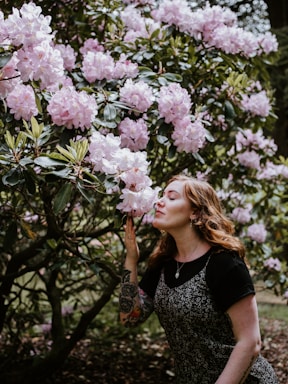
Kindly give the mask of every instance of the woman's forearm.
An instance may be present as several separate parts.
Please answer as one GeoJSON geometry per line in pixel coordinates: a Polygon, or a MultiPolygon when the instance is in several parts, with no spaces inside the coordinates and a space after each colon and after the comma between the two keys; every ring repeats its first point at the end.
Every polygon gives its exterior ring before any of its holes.
{"type": "Polygon", "coordinates": [[[120,321],[124,326],[129,327],[135,326],[141,323],[147,319],[153,310],[153,303],[152,299],[141,290],[139,289],[137,279],[137,269],[133,268],[132,271],[125,268],[128,265],[125,263],[124,269],[121,280],[120,291],[119,305],[120,309],[120,321]]]}
{"type": "Polygon", "coordinates": [[[260,342],[252,344],[250,343],[238,342],[235,346],[225,367],[215,384],[243,384],[248,376],[254,362],[260,352],[260,342]]]}

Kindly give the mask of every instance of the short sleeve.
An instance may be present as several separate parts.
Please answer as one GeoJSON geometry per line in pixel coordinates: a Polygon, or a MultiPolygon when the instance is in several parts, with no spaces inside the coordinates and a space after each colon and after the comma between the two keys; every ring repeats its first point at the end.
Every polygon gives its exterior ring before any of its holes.
{"type": "Polygon", "coordinates": [[[139,283],[139,287],[151,298],[154,299],[155,294],[156,290],[159,280],[161,272],[161,268],[160,268],[153,267],[149,268],[145,271],[143,276],[139,283]]]}
{"type": "Polygon", "coordinates": [[[236,252],[224,251],[212,255],[207,266],[206,273],[206,281],[216,302],[221,309],[225,311],[238,301],[250,294],[255,294],[255,291],[252,279],[248,269],[245,263],[236,252]]]}

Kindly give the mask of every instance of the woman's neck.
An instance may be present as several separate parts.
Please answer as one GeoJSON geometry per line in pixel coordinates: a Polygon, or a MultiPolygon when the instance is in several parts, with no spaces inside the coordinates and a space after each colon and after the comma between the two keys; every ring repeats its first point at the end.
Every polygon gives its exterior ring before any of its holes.
{"type": "Polygon", "coordinates": [[[185,238],[179,239],[175,239],[177,248],[177,253],[175,257],[176,260],[180,262],[185,262],[192,261],[204,255],[211,247],[211,246],[207,241],[202,239],[199,236],[195,235],[193,236],[189,236],[189,238],[183,239],[185,238]]]}

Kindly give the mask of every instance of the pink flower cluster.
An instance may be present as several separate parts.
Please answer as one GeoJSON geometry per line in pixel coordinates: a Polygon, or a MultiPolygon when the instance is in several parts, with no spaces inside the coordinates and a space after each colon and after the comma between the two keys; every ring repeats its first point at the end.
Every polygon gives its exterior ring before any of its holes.
{"type": "Polygon", "coordinates": [[[255,133],[253,133],[250,129],[246,129],[241,132],[238,132],[236,136],[236,150],[239,152],[244,151],[238,154],[237,156],[239,163],[246,167],[261,170],[261,154],[258,152],[261,151],[267,156],[273,156],[277,150],[277,146],[273,139],[268,139],[264,136],[262,131],[260,130],[255,133]]]}
{"type": "Polygon", "coordinates": [[[276,153],[277,149],[277,145],[275,143],[273,139],[269,139],[264,136],[262,131],[260,130],[254,133],[251,129],[246,129],[242,131],[237,133],[236,138],[236,147],[238,151],[240,151],[244,148],[248,148],[256,150],[261,150],[263,151],[270,156],[272,156],[276,153]]]}
{"type": "Polygon", "coordinates": [[[17,120],[23,119],[29,121],[32,116],[36,116],[38,113],[37,105],[36,104],[34,91],[31,85],[27,85],[19,84],[9,93],[6,99],[7,105],[10,109],[10,112],[14,114],[14,118],[17,120]]]}
{"type": "Polygon", "coordinates": [[[247,228],[247,236],[251,238],[253,240],[259,243],[264,243],[266,239],[267,233],[267,232],[263,223],[259,223],[259,224],[256,223],[251,225],[247,228]]]}
{"type": "Polygon", "coordinates": [[[138,38],[149,38],[150,36],[155,30],[160,29],[160,23],[156,22],[150,18],[144,18],[136,7],[132,5],[129,5],[122,11],[120,16],[127,30],[127,32],[124,38],[124,41],[129,42],[134,42],[138,38]]]}
{"type": "Polygon", "coordinates": [[[242,95],[242,100],[241,104],[243,109],[246,111],[250,112],[253,116],[257,116],[266,117],[268,116],[271,110],[270,100],[267,96],[266,91],[262,90],[262,91],[256,94],[249,95],[245,94],[242,95]]]}
{"type": "Polygon", "coordinates": [[[265,259],[264,266],[268,269],[273,271],[280,272],[281,270],[281,263],[279,259],[271,257],[266,260],[265,259]]]}
{"type": "Polygon", "coordinates": [[[44,41],[52,41],[52,30],[50,26],[51,16],[43,16],[41,7],[37,6],[31,2],[22,6],[20,10],[13,8],[13,12],[8,17],[4,23],[5,28],[8,33],[9,38],[12,44],[16,46],[23,46],[23,48],[27,48],[41,44],[44,41]]]}
{"type": "Polygon", "coordinates": [[[88,94],[84,91],[78,92],[72,87],[65,87],[55,93],[51,98],[48,105],[47,110],[51,116],[54,123],[59,126],[64,126],[70,129],[73,128],[81,128],[82,131],[90,127],[97,114],[97,105],[94,97],[88,94]]]}
{"type": "Polygon", "coordinates": [[[152,12],[154,19],[171,25],[174,24],[180,31],[188,33],[194,38],[198,40],[203,40],[207,47],[215,47],[222,50],[228,54],[242,54],[248,57],[252,57],[263,53],[267,54],[277,51],[278,45],[276,38],[270,32],[257,36],[248,31],[236,26],[237,19],[235,14],[227,8],[223,8],[217,5],[215,6],[206,5],[205,9],[198,9],[193,12],[186,0],[163,0],[157,9],[152,12]]]}
{"type": "Polygon", "coordinates": [[[152,209],[154,204],[158,197],[159,189],[151,189],[152,182],[147,175],[148,171],[148,164],[145,152],[132,152],[127,148],[121,148],[121,143],[120,138],[110,134],[106,136],[95,130],[91,137],[89,150],[90,154],[88,159],[94,167],[94,171],[112,175],[114,175],[116,180],[124,182],[125,186],[122,190],[120,196],[121,202],[116,206],[120,211],[126,213],[139,217],[148,212],[152,209]]]}
{"type": "Polygon", "coordinates": [[[203,147],[206,137],[206,131],[200,119],[196,119],[195,121],[191,121],[189,114],[183,118],[175,121],[174,124],[174,131],[171,136],[174,141],[174,144],[179,152],[194,153],[198,152],[199,149],[203,147]]]}
{"type": "Polygon", "coordinates": [[[136,110],[136,112],[146,112],[150,108],[153,103],[155,99],[153,93],[152,88],[147,85],[144,81],[134,82],[130,79],[128,79],[120,90],[120,101],[124,103],[130,107],[136,110]]]}
{"type": "Polygon", "coordinates": [[[64,81],[64,74],[63,59],[59,51],[51,46],[53,36],[51,26],[50,28],[51,16],[42,16],[40,7],[31,2],[22,6],[20,10],[13,8],[13,13],[8,16],[6,20],[0,18],[0,31],[5,31],[7,40],[13,45],[20,48],[13,54],[17,58],[15,70],[18,70],[22,81],[26,82],[29,80],[39,81],[41,89],[48,88],[54,88],[64,81]]]}
{"type": "Polygon", "coordinates": [[[118,128],[120,133],[121,142],[121,146],[129,148],[132,151],[136,151],[145,149],[148,143],[149,139],[149,135],[147,126],[144,119],[133,120],[127,117],[119,124],[118,128]]]}
{"type": "Polygon", "coordinates": [[[84,57],[89,51],[94,52],[102,52],[105,50],[103,46],[103,45],[100,44],[97,38],[93,39],[94,38],[88,38],[80,49],[80,52],[84,57]]]}
{"type": "Polygon", "coordinates": [[[21,82],[19,75],[19,73],[16,69],[16,64],[17,66],[18,59],[14,56],[2,69],[1,67],[0,76],[0,98],[6,98],[9,93],[15,88],[17,84],[21,82]]]}
{"type": "Polygon", "coordinates": [[[64,62],[64,68],[69,71],[71,71],[75,68],[76,58],[76,54],[73,48],[68,44],[69,45],[60,44],[56,44],[55,47],[58,51],[60,51],[62,57],[64,62]]]}
{"type": "Polygon", "coordinates": [[[261,168],[257,173],[257,178],[258,180],[267,179],[272,179],[276,178],[280,176],[286,179],[288,179],[288,166],[281,164],[278,165],[271,162],[272,161],[267,161],[264,167],[261,168]]]}
{"type": "Polygon", "coordinates": [[[256,169],[260,169],[260,156],[257,152],[253,150],[251,151],[248,150],[244,152],[237,155],[237,158],[240,164],[248,168],[256,169]]]}
{"type": "Polygon", "coordinates": [[[164,118],[166,123],[173,123],[177,120],[182,118],[190,113],[191,105],[191,99],[186,89],[182,88],[179,83],[173,83],[168,86],[162,86],[159,93],[158,102],[159,117],[164,118]]]}
{"type": "Polygon", "coordinates": [[[116,63],[110,54],[99,51],[94,52],[89,50],[84,56],[82,67],[83,74],[86,79],[89,83],[93,83],[97,80],[103,80],[120,79],[125,77],[129,78],[133,78],[137,76],[138,72],[138,65],[126,59],[126,55],[122,54],[119,59],[116,63]]]}
{"type": "Polygon", "coordinates": [[[232,212],[231,216],[232,220],[234,220],[242,224],[245,224],[249,222],[251,218],[251,214],[250,214],[252,207],[250,206],[245,208],[241,207],[236,207],[232,212]]]}
{"type": "Polygon", "coordinates": [[[194,153],[198,151],[204,144],[206,137],[206,132],[202,123],[199,118],[194,121],[191,121],[190,113],[191,105],[191,99],[186,89],[182,88],[178,83],[173,83],[167,86],[162,86],[159,93],[158,102],[159,117],[163,117],[166,123],[172,123],[174,127],[174,130],[171,137],[174,141],[174,144],[179,152],[194,153]]]}

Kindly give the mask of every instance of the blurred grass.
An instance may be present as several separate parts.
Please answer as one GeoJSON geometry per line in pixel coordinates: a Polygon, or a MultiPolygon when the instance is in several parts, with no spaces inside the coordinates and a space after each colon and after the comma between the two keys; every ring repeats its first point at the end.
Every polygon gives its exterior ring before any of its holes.
{"type": "Polygon", "coordinates": [[[262,319],[260,318],[266,318],[270,319],[283,321],[287,323],[288,325],[288,306],[284,304],[280,304],[266,303],[261,302],[259,303],[258,304],[258,309],[260,320],[262,319]]]}

